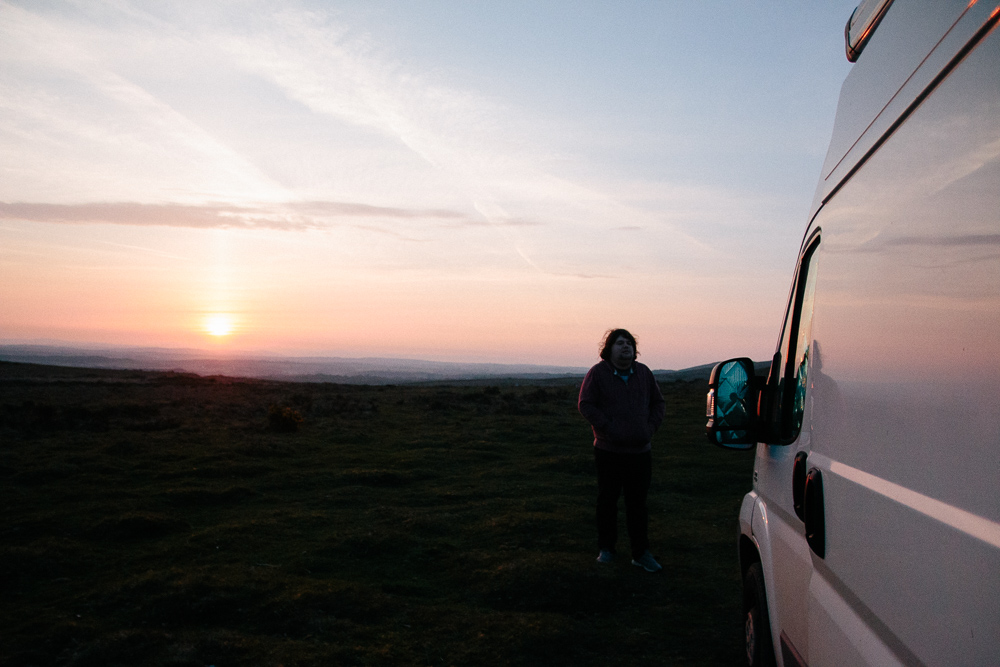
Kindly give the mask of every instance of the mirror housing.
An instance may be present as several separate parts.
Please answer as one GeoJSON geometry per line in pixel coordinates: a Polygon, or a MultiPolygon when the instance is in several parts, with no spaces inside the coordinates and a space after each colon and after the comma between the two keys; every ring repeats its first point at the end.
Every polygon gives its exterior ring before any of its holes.
{"type": "Polygon", "coordinates": [[[716,365],[710,375],[706,409],[707,422],[706,430],[709,441],[726,449],[745,450],[753,449],[757,442],[757,412],[759,384],[755,378],[755,369],[753,360],[744,357],[727,360],[716,365]]]}

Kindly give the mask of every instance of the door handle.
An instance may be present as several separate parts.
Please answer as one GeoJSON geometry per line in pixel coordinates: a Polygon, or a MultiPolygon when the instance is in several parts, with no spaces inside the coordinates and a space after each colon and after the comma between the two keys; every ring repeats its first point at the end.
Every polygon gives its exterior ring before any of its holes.
{"type": "Polygon", "coordinates": [[[806,540],[814,553],[821,558],[825,558],[825,514],[822,475],[820,470],[814,467],[809,470],[805,478],[803,497],[803,508],[806,540]]]}

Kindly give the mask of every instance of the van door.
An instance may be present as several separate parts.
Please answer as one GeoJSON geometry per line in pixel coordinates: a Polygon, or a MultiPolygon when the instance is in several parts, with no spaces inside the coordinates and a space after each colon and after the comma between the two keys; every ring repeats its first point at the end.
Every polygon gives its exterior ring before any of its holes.
{"type": "MultiPolygon", "coordinates": [[[[777,349],[773,359],[762,411],[770,428],[764,437],[769,444],[758,445],[754,473],[755,487],[763,512],[755,516],[753,530],[758,535],[768,535],[758,542],[762,544],[762,563],[769,594],[773,646],[783,654],[794,656],[803,654],[809,646],[808,609],[807,591],[812,569],[810,553],[806,543],[799,499],[796,491],[797,473],[810,448],[810,432],[802,429],[806,408],[805,400],[812,343],[811,325],[818,270],[820,241],[819,233],[810,234],[798,264],[777,349]]],[[[795,664],[786,658],[783,664],[795,664]]]]}
{"type": "MultiPolygon", "coordinates": [[[[978,34],[913,102],[873,151],[822,208],[815,221],[823,230],[822,274],[816,288],[813,324],[814,348],[806,429],[810,432],[808,463],[820,485],[814,509],[822,509],[823,549],[810,549],[807,630],[784,624],[808,636],[807,646],[793,638],[810,664],[1000,665],[1000,495],[997,491],[1000,453],[1000,272],[1000,42],[996,10],[978,34]]],[[[788,512],[771,512],[792,526],[788,512]]],[[[797,581],[799,552],[793,551],[797,581]]]]}

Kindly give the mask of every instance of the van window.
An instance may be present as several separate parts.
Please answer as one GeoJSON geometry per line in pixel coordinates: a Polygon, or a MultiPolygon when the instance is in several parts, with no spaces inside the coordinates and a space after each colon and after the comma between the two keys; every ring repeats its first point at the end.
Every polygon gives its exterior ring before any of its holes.
{"type": "Polygon", "coordinates": [[[793,433],[792,438],[797,437],[802,425],[807,384],[808,365],[810,356],[813,307],[817,272],[816,267],[816,251],[819,243],[815,243],[810,249],[803,263],[806,271],[806,278],[800,308],[800,319],[794,355],[789,357],[793,360],[795,396],[793,401],[791,421],[793,433]]]}
{"type": "Polygon", "coordinates": [[[778,385],[777,397],[779,408],[777,415],[777,432],[779,441],[784,445],[798,438],[802,423],[807,385],[808,366],[810,354],[813,306],[817,271],[815,257],[820,242],[817,236],[801,258],[794,288],[791,294],[779,351],[783,366],[778,385]]]}

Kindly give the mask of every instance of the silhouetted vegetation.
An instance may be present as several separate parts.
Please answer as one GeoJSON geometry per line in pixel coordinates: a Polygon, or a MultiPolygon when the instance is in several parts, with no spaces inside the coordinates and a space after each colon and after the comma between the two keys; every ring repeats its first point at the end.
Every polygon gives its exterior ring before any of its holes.
{"type": "Polygon", "coordinates": [[[300,412],[289,406],[272,405],[269,410],[268,415],[268,422],[270,427],[273,431],[285,433],[297,431],[304,419],[300,412]]]}
{"type": "Polygon", "coordinates": [[[0,663],[7,665],[591,665],[737,664],[741,657],[740,587],[734,542],[739,501],[750,485],[752,455],[723,453],[703,441],[704,383],[666,383],[667,421],[656,438],[650,527],[653,550],[666,571],[653,576],[629,565],[623,527],[621,561],[607,567],[595,564],[594,485],[589,429],[575,409],[576,387],[571,384],[472,386],[358,386],[283,383],[169,373],[68,369],[0,362],[0,663]]]}

